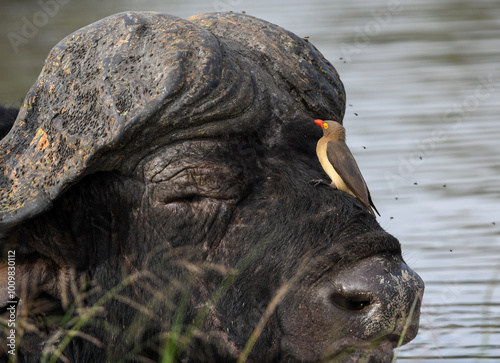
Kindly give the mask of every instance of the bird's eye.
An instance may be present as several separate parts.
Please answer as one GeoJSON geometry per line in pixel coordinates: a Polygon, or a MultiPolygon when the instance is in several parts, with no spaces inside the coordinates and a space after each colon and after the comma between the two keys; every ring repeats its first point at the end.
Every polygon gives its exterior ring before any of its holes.
{"type": "Polygon", "coordinates": [[[324,123],[323,125],[324,129],[328,129],[328,127],[329,127],[327,123],[324,123]]]}

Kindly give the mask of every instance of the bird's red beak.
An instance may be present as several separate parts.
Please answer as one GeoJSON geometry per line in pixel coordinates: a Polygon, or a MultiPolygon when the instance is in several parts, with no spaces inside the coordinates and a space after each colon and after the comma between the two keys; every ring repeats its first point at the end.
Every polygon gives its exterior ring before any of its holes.
{"type": "Polygon", "coordinates": [[[323,120],[319,119],[316,119],[315,122],[317,124],[321,127],[323,126],[323,120]]]}

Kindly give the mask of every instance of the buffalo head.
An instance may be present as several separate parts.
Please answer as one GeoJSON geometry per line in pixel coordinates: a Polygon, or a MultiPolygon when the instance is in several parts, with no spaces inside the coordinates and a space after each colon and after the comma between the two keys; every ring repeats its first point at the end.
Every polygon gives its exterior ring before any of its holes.
{"type": "Polygon", "coordinates": [[[243,14],[221,13],[202,15],[186,20],[151,12],[116,14],[73,33],[53,48],[39,77],[27,95],[12,130],[0,142],[0,228],[4,257],[1,267],[2,306],[17,308],[16,347],[19,361],[62,357],[70,362],[111,361],[154,361],[167,355],[185,361],[235,361],[239,356],[254,361],[390,361],[393,348],[416,337],[423,282],[403,261],[399,241],[384,231],[356,198],[324,185],[313,186],[309,181],[325,177],[315,154],[315,145],[322,132],[314,126],[314,118],[342,120],[345,104],[344,88],[333,66],[308,42],[275,25],[243,14]],[[15,285],[7,278],[10,265],[15,265],[15,285]]]}

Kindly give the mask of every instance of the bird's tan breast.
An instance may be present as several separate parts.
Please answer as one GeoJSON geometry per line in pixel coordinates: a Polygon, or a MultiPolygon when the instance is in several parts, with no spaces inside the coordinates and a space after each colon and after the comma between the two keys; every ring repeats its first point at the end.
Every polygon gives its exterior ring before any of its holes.
{"type": "Polygon", "coordinates": [[[321,138],[317,144],[316,152],[321,165],[327,174],[331,179],[334,186],[338,189],[348,193],[354,196],[353,192],[349,189],[341,177],[338,173],[334,168],[328,159],[327,154],[327,146],[328,142],[325,138],[321,138]]]}

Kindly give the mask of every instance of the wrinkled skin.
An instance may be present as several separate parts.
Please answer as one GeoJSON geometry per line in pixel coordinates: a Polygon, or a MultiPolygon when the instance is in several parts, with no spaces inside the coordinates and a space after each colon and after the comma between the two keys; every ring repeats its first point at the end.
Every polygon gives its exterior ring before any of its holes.
{"type": "MultiPolygon", "coordinates": [[[[311,44],[276,26],[242,14],[207,14],[184,20],[156,13],[122,13],[97,22],[67,37],[53,49],[38,80],[28,94],[13,127],[0,143],[1,231],[5,259],[0,268],[5,277],[7,250],[16,250],[16,291],[19,301],[17,317],[37,328],[23,333],[18,350],[18,361],[39,362],[40,356],[62,343],[54,334],[74,326],[56,317],[83,314],[90,306],[99,307],[66,346],[63,354],[70,362],[159,360],[177,328],[191,337],[176,344],[179,361],[234,361],[241,355],[254,329],[262,322],[248,361],[293,361],[388,362],[401,335],[407,344],[417,333],[423,282],[403,261],[399,241],[384,231],[356,198],[321,184],[316,186],[309,181],[325,177],[314,151],[320,133],[312,119],[342,119],[345,103],[343,86],[335,70],[311,44]]],[[[7,281],[0,279],[1,288],[6,289],[7,281]]]]}

